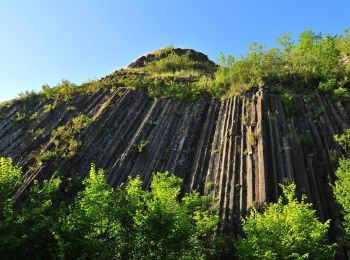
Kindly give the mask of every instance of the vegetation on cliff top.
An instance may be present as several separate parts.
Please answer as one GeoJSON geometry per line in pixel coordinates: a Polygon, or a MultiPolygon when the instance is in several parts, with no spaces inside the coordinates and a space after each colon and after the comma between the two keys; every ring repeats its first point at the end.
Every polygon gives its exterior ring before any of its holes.
{"type": "MultiPolygon", "coordinates": [[[[192,100],[203,97],[210,98],[225,98],[240,94],[254,86],[262,87],[267,86],[272,86],[283,91],[293,91],[307,93],[317,90],[335,99],[344,98],[349,98],[350,70],[350,33],[346,29],[342,35],[331,36],[327,34],[316,34],[309,29],[301,33],[297,42],[292,41],[290,34],[286,34],[277,39],[277,47],[266,49],[259,43],[251,43],[246,54],[239,57],[220,55],[217,66],[207,59],[202,53],[199,59],[192,50],[177,49],[171,46],[159,50],[142,58],[142,65],[119,70],[99,80],[86,82],[78,86],[66,80],[54,87],[43,86],[40,96],[56,101],[61,100],[68,100],[77,94],[92,92],[102,88],[109,88],[116,89],[120,87],[145,90],[153,98],[175,97],[179,99],[192,100]]],[[[34,93],[28,92],[21,95],[20,99],[26,99],[34,93]]]]}

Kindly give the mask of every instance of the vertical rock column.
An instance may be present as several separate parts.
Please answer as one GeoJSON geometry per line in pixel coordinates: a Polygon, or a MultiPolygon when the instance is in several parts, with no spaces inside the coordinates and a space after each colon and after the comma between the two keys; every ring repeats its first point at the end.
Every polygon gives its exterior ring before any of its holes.
{"type": "Polygon", "coordinates": [[[240,216],[247,213],[248,208],[255,204],[260,204],[266,201],[267,197],[266,190],[266,180],[264,154],[263,125],[264,95],[262,90],[254,93],[249,93],[243,96],[239,96],[223,101],[220,108],[212,145],[211,156],[208,168],[206,182],[208,187],[206,191],[212,193],[218,202],[221,221],[219,228],[220,232],[228,232],[239,228],[239,224],[240,216]]]}

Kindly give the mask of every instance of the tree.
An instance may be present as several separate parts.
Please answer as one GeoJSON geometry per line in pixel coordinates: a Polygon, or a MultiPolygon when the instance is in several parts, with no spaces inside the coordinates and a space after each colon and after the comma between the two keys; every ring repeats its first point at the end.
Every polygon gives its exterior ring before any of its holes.
{"type": "Polygon", "coordinates": [[[211,196],[201,196],[197,193],[185,194],[181,200],[180,195],[182,180],[168,173],[160,173],[154,174],[149,191],[144,190],[142,182],[139,177],[129,179],[127,184],[114,189],[110,187],[106,181],[104,171],[92,165],[89,175],[83,182],[85,189],[79,192],[73,203],[67,207],[69,202],[63,202],[58,199],[61,182],[57,177],[40,183],[35,181],[27,197],[18,206],[14,207],[14,201],[11,196],[22,183],[21,169],[13,165],[11,159],[0,158],[0,200],[1,206],[0,233],[0,254],[3,259],[39,259],[54,258],[83,259],[176,259],[180,258],[193,259],[202,259],[215,255],[215,241],[214,234],[218,221],[217,213],[211,196]]]}
{"type": "Polygon", "coordinates": [[[13,165],[11,158],[6,158],[0,157],[0,220],[6,219],[7,214],[11,214],[11,211],[13,202],[10,198],[17,189],[21,183],[22,174],[20,167],[13,165]]]}
{"type": "Polygon", "coordinates": [[[61,230],[57,232],[57,238],[60,243],[60,256],[68,258],[121,259],[172,259],[185,258],[198,259],[213,255],[214,251],[213,245],[215,231],[218,221],[218,217],[213,206],[213,202],[211,196],[201,196],[197,193],[186,194],[181,201],[179,197],[182,180],[168,173],[158,173],[154,175],[149,191],[142,189],[142,182],[140,178],[129,179],[125,187],[121,186],[114,190],[109,187],[105,179],[103,170],[98,170],[92,165],[89,177],[84,181],[85,189],[79,193],[74,203],[70,208],[68,216],[61,219],[61,230]]]}
{"type": "Polygon", "coordinates": [[[254,207],[248,217],[243,220],[243,230],[245,234],[245,238],[241,238],[237,241],[236,248],[239,256],[244,259],[248,258],[287,259],[287,258],[298,259],[308,258],[317,259],[330,257],[333,253],[332,246],[327,245],[327,233],[329,226],[329,220],[322,224],[318,219],[316,213],[311,204],[305,202],[305,195],[299,203],[296,197],[296,187],[294,183],[287,186],[282,186],[283,192],[283,196],[279,198],[278,203],[271,203],[266,206],[263,213],[258,212],[254,207]]]}
{"type": "Polygon", "coordinates": [[[28,198],[23,201],[21,207],[15,211],[12,195],[22,183],[22,173],[20,167],[13,165],[11,158],[0,158],[0,202],[1,206],[0,229],[0,254],[3,259],[41,259],[48,255],[52,254],[51,250],[55,248],[56,243],[52,232],[54,224],[58,221],[56,212],[52,206],[53,200],[53,195],[58,189],[60,182],[57,178],[45,181],[41,184],[36,181],[30,190],[28,198]]]}

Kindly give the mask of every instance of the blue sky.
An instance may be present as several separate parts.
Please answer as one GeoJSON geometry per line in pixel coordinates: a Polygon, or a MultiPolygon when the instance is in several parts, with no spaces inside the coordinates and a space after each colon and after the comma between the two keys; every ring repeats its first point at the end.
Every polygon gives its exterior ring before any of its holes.
{"type": "Polygon", "coordinates": [[[244,53],[249,43],[257,41],[268,47],[274,46],[276,37],[290,31],[294,38],[308,27],[316,32],[340,33],[346,28],[350,27],[350,1],[346,0],[229,0],[225,1],[215,0],[94,0],[0,0],[0,101],[14,98],[19,92],[27,90],[39,90],[45,82],[53,86],[65,78],[77,83],[92,79],[96,79],[126,65],[141,55],[168,45],[192,48],[206,53],[214,61],[221,52],[237,55],[244,53]]]}

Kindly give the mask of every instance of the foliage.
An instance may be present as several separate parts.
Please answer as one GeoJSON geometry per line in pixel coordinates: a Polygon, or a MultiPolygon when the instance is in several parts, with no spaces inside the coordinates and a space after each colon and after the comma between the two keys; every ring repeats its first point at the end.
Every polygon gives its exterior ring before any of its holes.
{"type": "Polygon", "coordinates": [[[70,99],[73,95],[77,93],[78,89],[76,85],[73,83],[67,80],[62,80],[62,82],[53,87],[51,87],[47,84],[42,86],[41,94],[46,98],[49,99],[54,99],[56,100],[63,99],[66,101],[70,99]]]}
{"type": "Polygon", "coordinates": [[[15,122],[18,123],[19,123],[26,119],[26,114],[22,112],[16,112],[14,119],[15,122]]]}
{"type": "Polygon", "coordinates": [[[167,173],[154,175],[149,192],[142,190],[142,183],[140,178],[130,179],[125,190],[121,187],[114,191],[107,184],[102,170],[96,171],[92,165],[89,178],[84,181],[86,188],[78,196],[74,204],[70,209],[70,214],[61,221],[63,229],[60,234],[61,248],[61,257],[71,258],[126,259],[155,259],[202,258],[213,253],[209,243],[213,241],[213,232],[218,222],[217,214],[211,210],[212,200],[210,196],[200,196],[196,193],[186,195],[181,202],[178,198],[182,182],[179,178],[167,173]]]}
{"type": "MultiPolygon", "coordinates": [[[[349,51],[350,47],[349,32],[345,31],[343,35],[333,37],[329,35],[316,34],[308,29],[300,35],[297,43],[291,40],[290,33],[277,38],[277,48],[265,49],[261,44],[253,43],[248,47],[248,54],[238,57],[221,55],[218,61],[219,65],[213,77],[210,70],[200,66],[187,55],[178,55],[171,49],[159,53],[158,56],[163,58],[148,62],[144,70],[148,73],[142,79],[140,84],[134,84],[134,88],[147,90],[152,97],[173,97],[192,100],[202,97],[219,98],[226,98],[241,94],[254,86],[279,86],[283,89],[296,91],[304,93],[309,93],[317,89],[336,100],[350,97],[348,89],[350,85],[350,56],[349,51]],[[191,71],[200,72],[193,79],[185,78],[186,72],[189,76],[191,71]],[[178,72],[176,81],[171,76],[178,72]],[[186,80],[179,82],[179,77],[186,80]]],[[[291,104],[290,98],[285,91],[282,95],[289,104],[291,104]]],[[[288,112],[292,113],[293,106],[286,106],[288,112]]]]}
{"type": "Polygon", "coordinates": [[[280,197],[277,203],[272,203],[268,204],[263,213],[259,213],[257,209],[253,208],[249,216],[243,220],[243,230],[246,236],[238,240],[236,246],[239,256],[244,259],[262,258],[273,259],[303,259],[307,258],[316,259],[325,259],[330,258],[334,251],[331,246],[327,245],[327,233],[329,226],[329,220],[322,224],[317,218],[315,210],[312,209],[312,205],[305,202],[305,197],[299,202],[296,197],[296,187],[294,183],[287,186],[282,186],[283,192],[283,197],[280,197]]]}
{"type": "Polygon", "coordinates": [[[171,45],[167,46],[163,48],[157,50],[153,53],[157,56],[160,57],[163,55],[167,55],[171,53],[172,53],[175,48],[175,46],[174,45],[171,45]]]}
{"type": "Polygon", "coordinates": [[[39,116],[39,112],[36,112],[32,114],[29,118],[31,120],[36,120],[39,116]]]}
{"type": "Polygon", "coordinates": [[[51,87],[47,84],[43,85],[40,94],[45,98],[54,100],[54,102],[51,106],[46,108],[47,112],[51,110],[57,106],[58,101],[62,100],[67,101],[71,100],[75,96],[82,93],[88,93],[93,92],[105,86],[102,81],[89,81],[80,85],[76,85],[76,84],[68,80],[62,80],[61,83],[51,87]]]}
{"type": "Polygon", "coordinates": [[[85,189],[80,192],[72,203],[60,202],[59,195],[60,180],[56,178],[39,183],[35,181],[27,197],[23,199],[19,207],[15,207],[11,197],[13,193],[21,184],[21,169],[13,165],[11,159],[0,158],[1,209],[0,226],[0,254],[3,259],[87,259],[203,259],[214,255],[216,249],[215,245],[214,232],[218,223],[218,216],[211,196],[201,196],[197,193],[186,194],[181,200],[180,196],[182,180],[168,173],[158,173],[154,175],[149,191],[142,190],[142,182],[139,177],[129,179],[126,186],[121,186],[114,190],[107,184],[103,170],[97,170],[93,164],[89,175],[83,182],[85,189]]]}
{"type": "Polygon", "coordinates": [[[249,46],[247,54],[239,58],[231,56],[224,57],[223,53],[219,60],[220,66],[216,74],[212,84],[218,85],[226,91],[226,97],[231,91],[234,95],[254,86],[280,86],[292,88],[302,92],[308,92],[317,89],[335,98],[349,98],[349,93],[347,89],[349,85],[349,63],[341,62],[348,57],[348,50],[350,49],[349,32],[345,30],[344,35],[331,37],[330,35],[317,35],[310,30],[306,30],[299,37],[297,45],[291,39],[290,34],[286,34],[277,39],[278,47],[265,50],[261,44],[254,43],[249,46]]]}
{"type": "Polygon", "coordinates": [[[151,142],[147,140],[143,140],[137,145],[137,149],[139,153],[143,152],[148,144],[151,142]]]}
{"type": "Polygon", "coordinates": [[[18,94],[18,99],[23,101],[27,101],[32,98],[38,96],[36,95],[38,94],[33,91],[27,91],[29,90],[22,92],[18,94]]]}
{"type": "Polygon", "coordinates": [[[348,158],[342,158],[344,159],[340,159],[338,168],[336,171],[337,180],[336,180],[333,191],[336,199],[339,204],[341,205],[343,213],[344,220],[343,223],[348,241],[350,241],[350,159],[348,158]]]}
{"type": "Polygon", "coordinates": [[[287,116],[291,116],[295,112],[294,99],[292,95],[289,93],[286,92],[282,93],[280,97],[286,114],[287,116]]]}
{"type": "Polygon", "coordinates": [[[343,221],[343,225],[345,229],[347,241],[350,242],[350,129],[346,129],[343,134],[339,135],[335,135],[335,141],[340,145],[344,152],[343,157],[339,159],[339,166],[336,171],[336,175],[337,179],[333,187],[333,192],[335,197],[337,201],[341,206],[344,220],[343,221]]]}
{"type": "Polygon", "coordinates": [[[3,259],[44,259],[52,252],[48,251],[54,247],[55,241],[50,229],[58,221],[56,212],[52,207],[53,195],[58,189],[60,182],[57,178],[48,181],[44,181],[40,186],[36,181],[30,191],[29,196],[22,204],[20,210],[15,210],[14,203],[12,196],[22,182],[21,169],[13,165],[11,158],[0,158],[0,197],[1,208],[0,223],[0,254],[3,259]]]}
{"type": "Polygon", "coordinates": [[[343,150],[346,156],[349,157],[350,155],[350,129],[346,129],[343,134],[339,135],[335,135],[334,138],[335,140],[340,146],[343,150]]]}
{"type": "Polygon", "coordinates": [[[82,144],[80,137],[82,131],[90,125],[93,120],[84,114],[79,116],[75,117],[67,124],[56,129],[52,131],[51,135],[51,139],[53,143],[53,147],[47,150],[41,149],[40,153],[37,157],[37,163],[42,164],[43,162],[57,157],[70,159],[74,157],[78,151],[82,144]]]}
{"type": "Polygon", "coordinates": [[[12,205],[12,201],[9,199],[17,189],[21,183],[21,178],[22,176],[21,169],[13,164],[11,158],[6,158],[0,157],[0,220],[2,220],[7,214],[12,205]]]}
{"type": "Polygon", "coordinates": [[[54,150],[56,154],[63,158],[72,158],[78,151],[81,145],[80,136],[81,131],[89,126],[92,121],[88,116],[84,115],[80,115],[80,116],[73,118],[69,124],[64,126],[59,127],[51,133],[54,145],[54,150]]]}
{"type": "Polygon", "coordinates": [[[56,100],[52,103],[44,105],[43,110],[44,113],[48,113],[53,111],[57,106],[58,104],[58,100],[56,100]]]}

